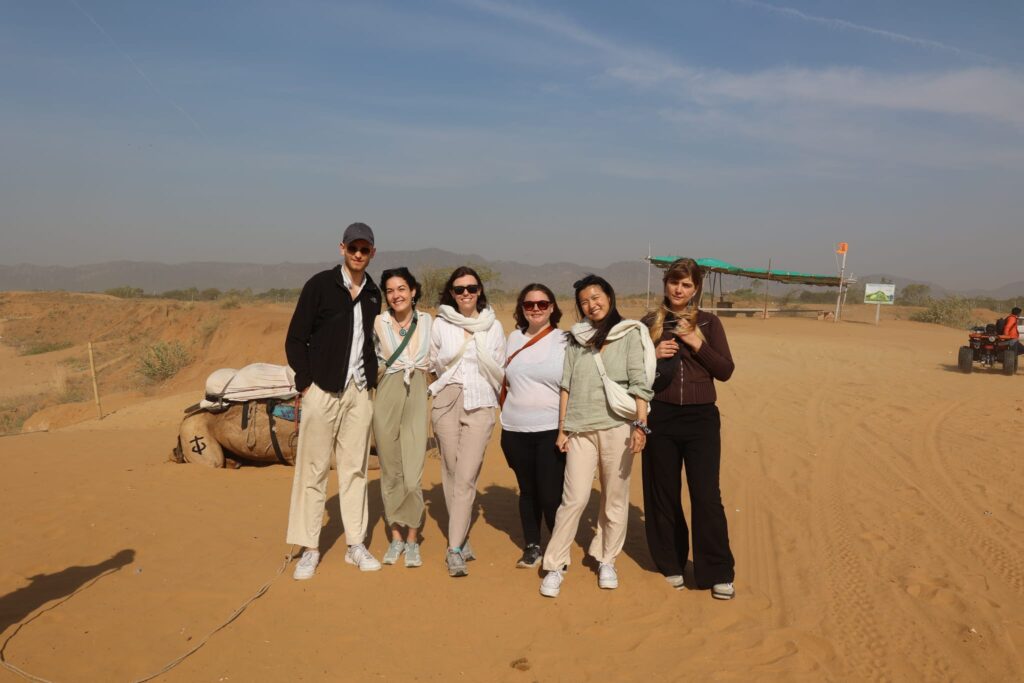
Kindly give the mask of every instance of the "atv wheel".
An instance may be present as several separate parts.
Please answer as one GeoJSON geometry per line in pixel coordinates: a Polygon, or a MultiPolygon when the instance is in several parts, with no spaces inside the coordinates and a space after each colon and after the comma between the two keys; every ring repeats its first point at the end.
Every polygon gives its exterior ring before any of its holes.
{"type": "Polygon", "coordinates": [[[1008,349],[1003,352],[1003,375],[1013,375],[1016,373],[1017,365],[1017,355],[1015,349],[1008,349]]]}
{"type": "Polygon", "coordinates": [[[958,366],[961,371],[968,374],[972,373],[974,358],[974,353],[972,348],[968,346],[964,346],[959,348],[958,361],[958,366]]]}

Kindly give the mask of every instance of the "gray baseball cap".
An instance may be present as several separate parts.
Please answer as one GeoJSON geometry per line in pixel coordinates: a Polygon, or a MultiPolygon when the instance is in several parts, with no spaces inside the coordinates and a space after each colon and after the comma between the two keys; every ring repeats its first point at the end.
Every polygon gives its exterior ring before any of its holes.
{"type": "Polygon", "coordinates": [[[350,244],[359,240],[365,240],[375,247],[374,235],[372,229],[364,223],[360,222],[356,222],[348,226],[343,234],[342,241],[343,244],[350,244]]]}

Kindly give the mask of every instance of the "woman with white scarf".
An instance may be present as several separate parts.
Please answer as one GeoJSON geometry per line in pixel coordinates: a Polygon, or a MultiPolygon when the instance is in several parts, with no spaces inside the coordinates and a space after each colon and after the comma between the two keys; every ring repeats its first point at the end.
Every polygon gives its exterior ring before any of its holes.
{"type": "Polygon", "coordinates": [[[391,531],[391,542],[382,560],[384,564],[394,564],[404,552],[406,568],[422,566],[418,535],[424,519],[424,503],[421,483],[427,442],[427,386],[428,358],[431,335],[431,316],[415,309],[421,287],[407,267],[385,270],[380,279],[388,309],[376,317],[374,324],[374,341],[382,376],[377,384],[372,425],[381,471],[381,491],[385,519],[391,531]],[[403,538],[402,529],[407,529],[407,538],[403,538]]]}
{"type": "Polygon", "coordinates": [[[446,562],[450,577],[459,577],[468,575],[466,561],[476,559],[467,541],[478,480],[486,447],[493,431],[499,391],[502,385],[505,356],[504,331],[492,308],[488,306],[483,284],[473,268],[463,266],[456,269],[449,277],[440,297],[440,306],[432,328],[428,362],[438,379],[428,388],[433,400],[431,418],[442,461],[442,483],[449,517],[446,562]]]}
{"type": "Polygon", "coordinates": [[[595,275],[589,275],[574,284],[577,310],[583,321],[571,328],[571,340],[566,353],[560,392],[558,448],[567,454],[562,502],[557,511],[554,529],[543,559],[545,573],[539,592],[546,597],[557,597],[569,564],[571,548],[582,513],[590,498],[595,471],[599,474],[601,493],[597,531],[587,552],[598,562],[598,586],[604,589],[618,588],[618,576],[613,564],[624,546],[629,510],[629,489],[633,458],[643,449],[648,431],[646,421],[656,363],[654,347],[645,327],[638,321],[624,320],[617,310],[614,291],[607,281],[595,275]]]}

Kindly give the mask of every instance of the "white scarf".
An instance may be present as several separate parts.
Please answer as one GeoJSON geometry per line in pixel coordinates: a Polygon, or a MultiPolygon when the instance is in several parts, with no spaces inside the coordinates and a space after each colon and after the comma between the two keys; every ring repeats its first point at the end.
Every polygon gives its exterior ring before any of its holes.
{"type": "MultiPolygon", "coordinates": [[[[652,386],[655,378],[657,361],[654,346],[647,327],[638,321],[632,320],[623,320],[613,326],[606,338],[606,342],[622,339],[633,329],[639,329],[643,349],[645,377],[647,386],[652,386]]],[[[621,385],[606,376],[600,354],[600,349],[593,348],[592,352],[604,385],[606,398],[613,412],[628,419],[636,419],[636,401],[621,385]]],[[[595,333],[595,329],[589,321],[584,321],[574,325],[570,331],[578,343],[585,346],[595,333]]]]}
{"type": "Polygon", "coordinates": [[[486,343],[487,332],[491,329],[496,319],[494,311],[490,306],[479,312],[478,317],[466,317],[459,313],[456,309],[449,305],[443,304],[438,308],[437,317],[470,332],[476,347],[476,356],[478,364],[484,377],[495,391],[499,391],[503,383],[504,371],[494,359],[486,343]]]}
{"type": "Polygon", "coordinates": [[[416,340],[411,339],[401,355],[390,367],[385,368],[384,363],[394,352],[398,348],[390,343],[391,337],[388,332],[393,318],[390,311],[384,311],[378,318],[375,327],[375,337],[378,347],[378,357],[386,375],[404,371],[404,384],[410,387],[412,374],[417,370],[429,371],[429,354],[430,332],[429,326],[430,318],[428,314],[414,311],[413,314],[417,316],[417,323],[415,333],[416,340]],[[413,346],[414,340],[417,345],[413,346]]]}

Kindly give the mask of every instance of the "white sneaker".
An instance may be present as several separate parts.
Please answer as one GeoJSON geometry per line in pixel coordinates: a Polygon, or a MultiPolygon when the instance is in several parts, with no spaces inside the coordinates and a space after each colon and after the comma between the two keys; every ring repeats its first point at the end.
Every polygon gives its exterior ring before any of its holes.
{"type": "Polygon", "coordinates": [[[681,575],[672,575],[670,576],[665,576],[663,577],[672,587],[677,589],[681,589],[685,587],[685,578],[681,575]]]}
{"type": "Polygon", "coordinates": [[[306,549],[302,554],[293,574],[293,579],[298,580],[305,580],[313,577],[319,562],[320,554],[318,550],[306,549]]]}
{"type": "Polygon", "coordinates": [[[557,570],[547,571],[547,573],[542,580],[540,587],[540,592],[542,596],[554,598],[558,596],[560,591],[560,587],[564,579],[564,575],[562,571],[557,570]]]}
{"type": "Polygon", "coordinates": [[[599,564],[598,578],[599,588],[604,589],[616,589],[618,586],[618,579],[617,574],[613,565],[604,563],[599,564]]]}
{"type": "Polygon", "coordinates": [[[357,545],[349,546],[345,556],[345,562],[355,565],[364,572],[381,570],[381,563],[371,555],[362,543],[357,545]]]}
{"type": "Polygon", "coordinates": [[[732,600],[735,596],[735,591],[733,583],[729,582],[730,583],[723,583],[715,584],[712,589],[712,594],[713,598],[723,600],[732,600]]]}

